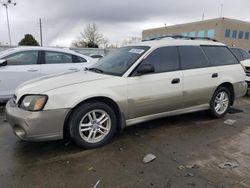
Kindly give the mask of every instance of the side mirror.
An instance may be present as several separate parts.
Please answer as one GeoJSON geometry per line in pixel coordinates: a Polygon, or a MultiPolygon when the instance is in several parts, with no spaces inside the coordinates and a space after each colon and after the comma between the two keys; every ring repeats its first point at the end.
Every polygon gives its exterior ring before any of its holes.
{"type": "Polygon", "coordinates": [[[139,66],[137,70],[137,73],[141,75],[155,72],[154,66],[150,64],[143,64],[139,66]]]}
{"type": "Polygon", "coordinates": [[[6,66],[7,64],[7,60],[3,59],[0,59],[0,66],[6,66]]]}

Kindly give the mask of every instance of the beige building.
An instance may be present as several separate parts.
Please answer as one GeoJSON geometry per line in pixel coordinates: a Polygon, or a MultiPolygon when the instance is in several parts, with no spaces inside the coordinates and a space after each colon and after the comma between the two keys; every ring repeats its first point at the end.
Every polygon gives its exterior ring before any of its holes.
{"type": "Polygon", "coordinates": [[[144,30],[142,34],[143,40],[147,40],[152,38],[159,37],[167,35],[180,35],[194,37],[206,37],[213,38],[217,40],[230,46],[234,46],[242,48],[250,51],[250,22],[243,21],[225,18],[218,18],[216,19],[212,19],[208,20],[189,23],[164,27],[144,30]]]}

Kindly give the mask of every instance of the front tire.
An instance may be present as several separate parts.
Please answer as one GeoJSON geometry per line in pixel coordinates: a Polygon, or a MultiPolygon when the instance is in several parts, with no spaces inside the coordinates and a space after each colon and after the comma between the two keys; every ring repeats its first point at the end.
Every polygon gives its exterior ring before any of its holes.
{"type": "Polygon", "coordinates": [[[229,108],[232,103],[232,101],[231,94],[229,89],[225,87],[219,87],[215,92],[210,103],[210,115],[211,113],[212,117],[219,118],[223,117],[227,113],[229,108]]]}
{"type": "Polygon", "coordinates": [[[108,143],[113,137],[116,130],[117,118],[112,108],[106,104],[98,101],[91,101],[82,104],[74,110],[70,118],[69,123],[69,132],[70,136],[76,144],[82,148],[89,149],[100,147],[108,143]]]}

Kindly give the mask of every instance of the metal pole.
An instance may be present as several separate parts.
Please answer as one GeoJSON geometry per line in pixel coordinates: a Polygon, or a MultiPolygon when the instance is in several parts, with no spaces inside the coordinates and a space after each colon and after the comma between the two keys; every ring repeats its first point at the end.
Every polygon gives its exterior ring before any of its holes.
{"type": "Polygon", "coordinates": [[[41,46],[43,46],[43,42],[42,29],[42,23],[41,18],[39,18],[40,32],[40,42],[41,46]]]}
{"type": "Polygon", "coordinates": [[[10,47],[12,45],[11,36],[10,27],[9,22],[8,9],[8,5],[6,4],[4,5],[6,9],[6,12],[7,22],[8,28],[9,42],[10,47]]]}
{"type": "Polygon", "coordinates": [[[221,4],[221,8],[220,17],[223,17],[223,1],[221,4]]]}

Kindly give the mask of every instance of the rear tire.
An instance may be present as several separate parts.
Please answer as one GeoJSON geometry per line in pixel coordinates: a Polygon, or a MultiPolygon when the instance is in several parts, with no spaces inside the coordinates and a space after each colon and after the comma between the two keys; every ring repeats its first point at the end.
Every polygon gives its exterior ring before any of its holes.
{"type": "Polygon", "coordinates": [[[115,133],[116,129],[117,122],[117,118],[112,108],[106,104],[98,101],[90,101],[83,104],[76,108],[71,115],[68,126],[69,135],[78,146],[82,148],[89,149],[100,147],[110,142],[115,133]]]}
{"type": "Polygon", "coordinates": [[[231,93],[229,89],[225,87],[219,87],[215,92],[211,100],[210,105],[210,112],[211,116],[215,118],[219,118],[223,117],[227,113],[229,108],[232,103],[232,97],[231,93]]]}

